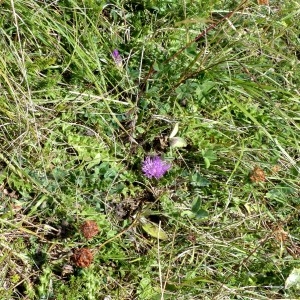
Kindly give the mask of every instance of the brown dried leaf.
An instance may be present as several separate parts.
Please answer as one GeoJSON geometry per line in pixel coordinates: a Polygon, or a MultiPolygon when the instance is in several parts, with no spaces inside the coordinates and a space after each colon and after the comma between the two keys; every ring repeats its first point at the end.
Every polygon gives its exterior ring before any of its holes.
{"type": "Polygon", "coordinates": [[[272,174],[277,174],[281,169],[279,165],[274,165],[271,170],[272,172],[272,174]]]}
{"type": "Polygon", "coordinates": [[[269,0],[258,0],[258,5],[264,5],[269,6],[269,0]]]}
{"type": "Polygon", "coordinates": [[[273,235],[275,239],[276,240],[281,243],[286,241],[288,236],[288,233],[280,226],[279,226],[273,231],[273,235]]]}

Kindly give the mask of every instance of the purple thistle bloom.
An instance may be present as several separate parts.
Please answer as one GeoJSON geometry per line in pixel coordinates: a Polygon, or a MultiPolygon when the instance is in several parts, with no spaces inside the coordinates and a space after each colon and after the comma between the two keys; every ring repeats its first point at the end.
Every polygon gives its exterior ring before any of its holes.
{"type": "Polygon", "coordinates": [[[117,49],[115,49],[114,51],[113,49],[112,55],[111,53],[113,59],[115,63],[118,67],[122,68],[123,64],[122,66],[122,58],[117,49]]]}
{"type": "Polygon", "coordinates": [[[142,170],[145,176],[149,178],[151,178],[153,177],[157,179],[161,178],[171,167],[171,165],[162,160],[159,156],[155,156],[153,157],[147,157],[144,161],[142,165],[142,170]]]}

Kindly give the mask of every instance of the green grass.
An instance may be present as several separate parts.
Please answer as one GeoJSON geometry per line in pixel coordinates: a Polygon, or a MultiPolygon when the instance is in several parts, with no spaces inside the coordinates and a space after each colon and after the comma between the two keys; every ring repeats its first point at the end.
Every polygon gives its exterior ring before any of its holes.
{"type": "Polygon", "coordinates": [[[299,177],[300,127],[300,24],[300,7],[298,1],[270,1],[270,6],[257,5],[257,1],[111,1],[4,1],[0,2],[0,268],[0,299],[272,299],[298,299],[300,293],[299,284],[289,285],[288,276],[299,267],[300,249],[299,215],[300,201],[299,177]],[[160,155],[173,166],[160,180],[147,179],[140,168],[144,158],[153,154],[160,155]],[[87,268],[77,267],[73,257],[75,249],[89,248],[95,257],[87,268]],[[88,241],[81,232],[81,226],[85,220],[94,220],[98,225],[100,232],[88,241]],[[178,124],[176,136],[185,140],[186,147],[170,147],[170,134],[178,124]],[[123,66],[118,68],[111,55],[113,49],[118,49],[123,59],[123,66]]]}

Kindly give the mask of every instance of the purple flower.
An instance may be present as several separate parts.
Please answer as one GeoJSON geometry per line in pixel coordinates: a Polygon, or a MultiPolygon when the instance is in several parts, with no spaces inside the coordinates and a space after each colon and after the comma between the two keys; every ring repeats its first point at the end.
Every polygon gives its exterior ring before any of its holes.
{"type": "Polygon", "coordinates": [[[123,64],[122,66],[122,58],[117,49],[113,50],[112,54],[111,54],[114,61],[117,66],[118,67],[122,68],[123,64]]]}
{"type": "Polygon", "coordinates": [[[142,165],[142,170],[145,176],[149,178],[151,178],[153,177],[157,179],[161,178],[171,167],[171,165],[162,160],[159,156],[155,156],[153,157],[147,157],[144,161],[142,165]]]}

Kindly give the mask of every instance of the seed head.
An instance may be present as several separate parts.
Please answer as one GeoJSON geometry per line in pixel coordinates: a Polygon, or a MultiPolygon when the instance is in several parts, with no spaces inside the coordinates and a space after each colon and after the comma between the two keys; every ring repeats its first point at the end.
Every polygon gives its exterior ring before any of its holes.
{"type": "Polygon", "coordinates": [[[98,234],[99,230],[98,226],[96,222],[91,220],[87,220],[82,224],[80,228],[83,235],[86,239],[90,239],[96,235],[98,234]]]}
{"type": "Polygon", "coordinates": [[[265,172],[259,167],[257,166],[256,165],[250,175],[250,180],[255,183],[263,182],[267,181],[266,180],[265,172]]]}
{"type": "Polygon", "coordinates": [[[83,248],[79,249],[76,249],[73,256],[72,255],[72,259],[75,265],[78,267],[84,268],[89,266],[92,263],[93,259],[93,255],[91,251],[87,248],[83,248]]]}

